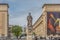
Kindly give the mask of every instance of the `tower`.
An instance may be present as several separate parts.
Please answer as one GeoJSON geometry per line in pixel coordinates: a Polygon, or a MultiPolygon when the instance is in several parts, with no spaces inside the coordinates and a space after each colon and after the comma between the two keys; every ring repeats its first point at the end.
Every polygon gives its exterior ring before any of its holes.
{"type": "Polygon", "coordinates": [[[0,36],[5,36],[6,37],[8,33],[8,23],[9,25],[8,20],[8,8],[9,8],[8,4],[4,3],[0,3],[0,36]]]}
{"type": "Polygon", "coordinates": [[[32,24],[32,17],[30,12],[29,15],[27,17],[27,40],[32,40],[32,27],[33,29],[32,24]]]}

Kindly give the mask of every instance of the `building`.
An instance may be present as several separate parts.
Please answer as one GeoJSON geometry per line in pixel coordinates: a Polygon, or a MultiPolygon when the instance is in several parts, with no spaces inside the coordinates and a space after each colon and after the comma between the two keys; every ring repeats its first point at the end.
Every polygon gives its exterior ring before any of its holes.
{"type": "Polygon", "coordinates": [[[8,4],[4,3],[0,3],[0,36],[7,36],[8,32],[8,28],[9,22],[8,12],[8,8],[9,8],[8,4]]]}
{"type": "Polygon", "coordinates": [[[38,19],[33,25],[33,31],[37,36],[49,38],[50,37],[57,38],[58,36],[58,40],[59,40],[60,34],[60,4],[44,4],[42,8],[43,10],[42,9],[42,14],[41,15],[38,19]]]}

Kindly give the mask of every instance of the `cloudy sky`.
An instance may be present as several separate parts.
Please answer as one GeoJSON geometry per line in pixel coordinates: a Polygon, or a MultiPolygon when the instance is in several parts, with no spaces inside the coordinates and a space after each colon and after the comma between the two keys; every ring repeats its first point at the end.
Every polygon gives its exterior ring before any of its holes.
{"type": "Polygon", "coordinates": [[[33,19],[33,23],[39,18],[42,13],[42,6],[46,3],[47,3],[51,4],[49,3],[54,4],[59,4],[60,2],[60,0],[0,0],[0,3],[8,3],[9,5],[9,10],[8,8],[9,12],[9,24],[12,25],[20,25],[24,27],[24,25],[25,27],[27,22],[26,18],[29,12],[31,12],[33,19]]]}

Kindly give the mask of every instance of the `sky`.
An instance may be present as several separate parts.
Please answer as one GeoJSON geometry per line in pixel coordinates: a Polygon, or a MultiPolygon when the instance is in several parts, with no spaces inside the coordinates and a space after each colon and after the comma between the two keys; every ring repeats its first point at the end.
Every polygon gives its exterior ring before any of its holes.
{"type": "Polygon", "coordinates": [[[8,11],[9,15],[9,25],[19,25],[23,27],[25,27],[27,24],[27,17],[29,13],[30,11],[33,18],[33,25],[38,18],[39,18],[42,13],[42,6],[45,4],[60,4],[60,0],[0,0],[0,3],[8,3],[9,7],[8,11]]]}

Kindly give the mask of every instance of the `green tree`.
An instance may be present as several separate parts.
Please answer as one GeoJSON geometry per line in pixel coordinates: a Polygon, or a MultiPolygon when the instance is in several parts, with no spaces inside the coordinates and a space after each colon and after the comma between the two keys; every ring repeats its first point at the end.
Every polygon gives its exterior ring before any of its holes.
{"type": "Polygon", "coordinates": [[[12,25],[12,31],[13,35],[17,37],[18,40],[19,40],[19,37],[22,33],[22,27],[18,25],[14,25],[13,27],[12,25]]]}

